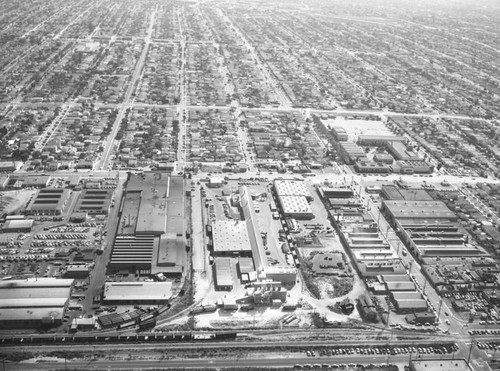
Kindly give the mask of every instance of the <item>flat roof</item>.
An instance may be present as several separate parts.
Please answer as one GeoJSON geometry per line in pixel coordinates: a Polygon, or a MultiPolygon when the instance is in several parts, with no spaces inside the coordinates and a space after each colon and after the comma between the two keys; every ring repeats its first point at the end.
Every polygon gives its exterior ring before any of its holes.
{"type": "Polygon", "coordinates": [[[128,264],[132,265],[141,264],[152,264],[154,247],[158,245],[158,237],[150,236],[116,236],[110,260],[111,265],[122,264],[128,264]]]}
{"type": "Polygon", "coordinates": [[[73,212],[86,212],[90,214],[107,214],[110,206],[111,200],[113,197],[114,189],[84,189],[80,195],[73,212]]]}
{"type": "Polygon", "coordinates": [[[238,221],[216,220],[212,225],[212,229],[213,247],[215,252],[227,252],[250,251],[252,250],[246,223],[243,221],[238,221]]]}
{"type": "Polygon", "coordinates": [[[411,282],[411,280],[409,276],[407,275],[381,275],[382,279],[386,282],[411,282]]]}
{"type": "Polygon", "coordinates": [[[167,301],[172,295],[172,282],[107,282],[104,288],[103,300],[108,301],[167,301]]]}
{"type": "Polygon", "coordinates": [[[284,213],[289,214],[293,213],[294,214],[300,213],[307,214],[312,214],[312,210],[310,205],[305,196],[279,196],[279,200],[284,213]]]}
{"type": "Polygon", "coordinates": [[[240,273],[247,273],[253,271],[254,271],[254,266],[253,259],[250,257],[239,257],[238,260],[239,267],[240,273]]]}
{"type": "Polygon", "coordinates": [[[407,291],[403,292],[393,292],[392,295],[393,296],[395,300],[407,300],[411,299],[412,300],[418,299],[422,299],[422,295],[420,292],[416,291],[412,291],[406,292],[407,291]]]}
{"type": "Polygon", "coordinates": [[[300,180],[274,180],[274,186],[279,197],[280,196],[303,196],[310,197],[311,195],[309,190],[306,185],[304,181],[300,180]]]}
{"type": "Polygon", "coordinates": [[[51,317],[57,319],[61,319],[64,312],[64,307],[55,307],[35,308],[26,307],[22,308],[3,308],[0,312],[0,322],[7,321],[39,321],[46,317],[51,317]]]}
{"type": "Polygon", "coordinates": [[[443,201],[425,201],[393,200],[383,200],[383,204],[395,219],[455,219],[458,217],[449,209],[443,201]]]}
{"type": "Polygon", "coordinates": [[[260,232],[260,228],[256,220],[256,215],[252,200],[247,188],[244,186],[239,186],[240,202],[247,227],[248,232],[251,243],[252,255],[256,271],[262,271],[267,265],[267,259],[262,239],[260,232]]]}
{"type": "Polygon", "coordinates": [[[23,280],[10,280],[0,281],[0,289],[5,289],[28,288],[41,288],[64,287],[71,287],[74,281],[73,279],[68,279],[48,278],[42,277],[44,278],[31,278],[23,280]]]}
{"type": "Polygon", "coordinates": [[[185,247],[184,238],[178,236],[174,234],[161,235],[159,241],[159,245],[157,257],[157,261],[158,265],[176,266],[183,266],[184,264],[185,247]]]}
{"type": "Polygon", "coordinates": [[[118,228],[117,235],[133,235],[136,229],[137,219],[141,201],[141,194],[138,192],[127,192],[123,199],[121,216],[118,228]]]}
{"type": "Polygon", "coordinates": [[[428,307],[425,299],[395,299],[396,304],[399,309],[423,309],[428,307]]]}
{"type": "Polygon", "coordinates": [[[34,221],[30,219],[27,219],[23,220],[8,220],[4,223],[3,228],[4,230],[11,229],[19,229],[32,228],[34,221]]]}
{"type": "Polygon", "coordinates": [[[33,308],[56,307],[64,307],[67,300],[68,300],[68,296],[64,297],[55,297],[49,298],[45,297],[33,298],[10,298],[8,299],[4,297],[0,298],[0,308],[4,309],[5,308],[33,308]]]}
{"type": "Polygon", "coordinates": [[[65,189],[50,188],[46,188],[38,191],[37,195],[32,199],[27,208],[27,210],[62,210],[64,203],[69,197],[69,190],[65,189]]]}
{"type": "Polygon", "coordinates": [[[407,282],[389,281],[391,282],[386,282],[386,286],[389,291],[414,291],[415,289],[415,284],[412,282],[407,282]]]}
{"type": "Polygon", "coordinates": [[[127,194],[132,193],[140,194],[140,203],[137,215],[137,220],[135,230],[135,234],[162,234],[166,232],[167,216],[167,198],[169,197],[170,179],[169,175],[165,173],[148,172],[140,174],[131,174],[128,180],[126,190],[127,194]]]}
{"type": "Polygon", "coordinates": [[[442,359],[437,360],[411,360],[411,370],[418,371],[471,371],[473,370],[464,359],[454,359],[450,360],[442,359]]]}
{"type": "Polygon", "coordinates": [[[217,286],[233,286],[233,278],[232,273],[231,258],[215,258],[214,262],[214,266],[216,282],[217,286]]]}

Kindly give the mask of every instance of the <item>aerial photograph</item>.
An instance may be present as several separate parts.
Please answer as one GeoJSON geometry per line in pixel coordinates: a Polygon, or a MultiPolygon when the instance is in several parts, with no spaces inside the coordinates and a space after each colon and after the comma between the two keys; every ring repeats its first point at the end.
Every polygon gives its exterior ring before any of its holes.
{"type": "Polygon", "coordinates": [[[500,1],[489,0],[0,0],[0,371],[63,370],[201,370],[500,371],[500,1]]]}

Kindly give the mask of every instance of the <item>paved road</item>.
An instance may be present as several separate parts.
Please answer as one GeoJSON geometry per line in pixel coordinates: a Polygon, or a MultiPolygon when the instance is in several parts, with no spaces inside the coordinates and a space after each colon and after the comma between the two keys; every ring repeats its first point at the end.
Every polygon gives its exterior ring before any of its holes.
{"type": "Polygon", "coordinates": [[[142,72],[151,41],[151,36],[152,34],[156,16],[156,11],[151,13],[151,16],[147,35],[144,40],[145,42],[141,55],[138,60],[127,90],[124,97],[123,103],[115,107],[119,108],[119,112],[113,125],[111,132],[106,141],[105,147],[103,151],[97,167],[100,169],[108,168],[109,160],[115,141],[115,137],[119,130],[121,122],[127,110],[131,108],[133,105],[131,101],[131,97],[135,89],[137,83],[139,82],[142,72]]]}
{"type": "MultiPolygon", "coordinates": [[[[389,356],[384,355],[317,357],[304,357],[303,353],[296,354],[282,353],[284,354],[277,353],[273,358],[257,357],[250,357],[243,354],[239,357],[228,357],[224,359],[177,359],[169,360],[147,359],[136,359],[141,356],[132,354],[131,359],[121,360],[87,360],[81,361],[61,359],[34,363],[28,362],[16,363],[6,363],[6,370],[62,370],[75,368],[92,370],[113,369],[129,370],[132,369],[152,369],[161,367],[165,369],[174,368],[200,368],[204,369],[211,368],[246,367],[253,367],[257,368],[270,367],[282,367],[288,369],[296,364],[322,364],[350,364],[350,363],[367,365],[371,363],[377,364],[392,363],[404,363],[408,362],[410,358],[409,354],[389,356]]],[[[442,356],[426,355],[424,359],[442,359],[442,356]]],[[[414,353],[411,358],[418,357],[414,353]]]]}

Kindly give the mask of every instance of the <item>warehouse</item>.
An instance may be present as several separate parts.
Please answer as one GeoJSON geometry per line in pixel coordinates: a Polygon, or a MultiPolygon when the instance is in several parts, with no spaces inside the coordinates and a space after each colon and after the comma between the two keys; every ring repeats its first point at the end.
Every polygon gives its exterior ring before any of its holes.
{"type": "Polygon", "coordinates": [[[392,141],[387,143],[386,148],[389,153],[397,160],[412,161],[417,160],[421,160],[416,153],[408,149],[404,142],[396,141],[392,141]]]}
{"type": "Polygon", "coordinates": [[[2,232],[5,233],[11,233],[15,232],[26,233],[30,232],[33,226],[34,221],[29,219],[25,219],[27,220],[8,220],[3,224],[2,228],[2,232]]]}
{"type": "Polygon", "coordinates": [[[339,146],[339,151],[342,157],[347,164],[354,164],[359,158],[363,158],[367,155],[366,154],[363,148],[356,144],[351,142],[342,142],[339,146]]]}
{"type": "Polygon", "coordinates": [[[295,285],[296,281],[297,271],[295,267],[283,266],[267,266],[265,272],[266,278],[276,282],[279,282],[286,286],[291,286],[295,285]]]}
{"type": "Polygon", "coordinates": [[[126,192],[123,198],[121,209],[121,215],[117,235],[134,235],[136,230],[137,218],[139,211],[141,200],[141,196],[140,192],[126,192]]]}
{"type": "Polygon", "coordinates": [[[278,196],[303,196],[310,200],[312,199],[310,192],[306,185],[304,181],[288,180],[274,180],[274,188],[278,196]]]}
{"type": "Polygon", "coordinates": [[[405,161],[397,161],[397,165],[400,169],[400,173],[405,174],[429,174],[434,171],[434,167],[425,161],[421,160],[407,160],[405,161]]]}
{"type": "Polygon", "coordinates": [[[342,127],[336,126],[335,126],[331,128],[332,133],[337,142],[343,141],[347,141],[348,139],[348,135],[346,129],[342,127]]]}
{"type": "Polygon", "coordinates": [[[473,371],[473,369],[466,360],[454,358],[455,359],[442,359],[436,360],[426,359],[424,360],[418,357],[418,353],[416,359],[410,359],[409,368],[410,371],[473,371]]]}
{"type": "Polygon", "coordinates": [[[431,220],[437,220],[456,221],[457,217],[446,205],[443,201],[431,201],[387,200],[382,201],[381,211],[385,213],[385,214],[391,222],[396,220],[409,219],[413,221],[416,220],[422,220],[426,219],[431,220]]]}
{"type": "Polygon", "coordinates": [[[286,196],[280,195],[278,198],[279,203],[281,206],[282,213],[284,217],[290,217],[295,219],[304,220],[309,220],[314,218],[313,212],[305,196],[286,196]]]}
{"type": "Polygon", "coordinates": [[[407,300],[411,299],[414,300],[418,299],[422,299],[422,296],[420,292],[416,291],[399,291],[395,292],[391,292],[390,295],[393,300],[407,300]]]}
{"type": "Polygon", "coordinates": [[[126,236],[120,235],[115,238],[112,254],[110,261],[110,268],[113,270],[117,270],[126,269],[150,271],[152,263],[154,249],[157,249],[158,243],[158,238],[151,236],[126,236]]]}
{"type": "Polygon", "coordinates": [[[414,291],[416,290],[415,283],[411,282],[391,281],[389,282],[385,282],[388,291],[392,292],[395,291],[414,291]]]}
{"type": "Polygon", "coordinates": [[[64,189],[56,188],[48,188],[39,190],[37,194],[29,203],[24,213],[28,215],[60,215],[66,204],[69,199],[70,194],[68,190],[64,189]]]}
{"type": "Polygon", "coordinates": [[[239,187],[240,203],[244,218],[246,224],[252,252],[253,261],[257,272],[262,272],[267,265],[267,259],[263,242],[260,231],[260,228],[256,220],[255,210],[253,204],[250,193],[248,191],[247,187],[241,186],[243,187],[239,187]]]}
{"type": "Polygon", "coordinates": [[[167,199],[169,195],[170,178],[167,174],[155,173],[146,173],[139,175],[131,175],[127,187],[127,193],[132,192],[140,192],[140,205],[137,216],[137,221],[135,233],[142,235],[146,234],[159,235],[166,233],[167,211],[167,199]]]}
{"type": "Polygon", "coordinates": [[[394,300],[394,302],[396,309],[397,313],[405,313],[422,312],[426,312],[428,309],[427,302],[423,299],[397,299],[399,300],[394,300]]]}
{"type": "Polygon", "coordinates": [[[114,189],[86,189],[82,191],[74,209],[74,212],[81,213],[87,213],[91,215],[108,215],[109,210],[114,193],[114,189]]]}
{"type": "Polygon", "coordinates": [[[304,181],[280,180],[274,180],[274,189],[283,213],[285,217],[291,217],[297,219],[310,219],[314,218],[314,215],[308,201],[312,201],[312,197],[304,181]]]}
{"type": "Polygon", "coordinates": [[[251,256],[252,249],[246,223],[241,221],[216,220],[212,225],[212,242],[214,254],[216,256],[240,255],[251,256]]]}
{"type": "Polygon", "coordinates": [[[231,291],[233,288],[233,271],[231,262],[231,258],[219,258],[214,258],[214,277],[215,287],[216,291],[231,291]]]}
{"type": "Polygon", "coordinates": [[[26,176],[19,179],[22,181],[22,186],[25,187],[44,188],[48,186],[51,177],[49,176],[44,175],[40,176],[36,175],[37,176],[26,176]]]}
{"type": "Polygon", "coordinates": [[[10,329],[19,328],[36,328],[56,326],[61,324],[74,281],[66,279],[42,278],[37,279],[0,281],[0,328],[10,329]]]}
{"type": "Polygon", "coordinates": [[[172,283],[164,281],[165,282],[109,282],[105,283],[103,297],[102,299],[104,303],[109,304],[125,305],[126,304],[160,304],[167,303],[172,295],[172,283]]]}
{"type": "Polygon", "coordinates": [[[241,257],[239,258],[238,259],[238,268],[240,276],[244,274],[247,274],[255,271],[254,265],[253,263],[253,259],[248,257],[241,257]]]}
{"type": "Polygon", "coordinates": [[[404,142],[406,141],[405,137],[400,136],[388,135],[376,135],[362,134],[358,136],[357,144],[365,146],[379,146],[381,147],[386,145],[391,142],[404,142]]]}
{"type": "Polygon", "coordinates": [[[392,167],[387,164],[368,161],[356,161],[354,166],[355,170],[359,173],[389,173],[392,171],[392,167]]]}
{"type": "Polygon", "coordinates": [[[321,197],[324,198],[332,198],[347,199],[351,198],[354,194],[352,188],[348,187],[318,187],[318,191],[321,197]]]}

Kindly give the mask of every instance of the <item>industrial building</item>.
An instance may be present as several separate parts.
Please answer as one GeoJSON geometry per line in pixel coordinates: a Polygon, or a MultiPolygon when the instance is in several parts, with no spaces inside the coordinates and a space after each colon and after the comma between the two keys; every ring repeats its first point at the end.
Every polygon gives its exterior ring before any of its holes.
{"type": "Polygon", "coordinates": [[[295,267],[283,266],[270,266],[265,269],[265,274],[266,278],[276,282],[280,282],[286,286],[291,286],[295,285],[296,281],[297,271],[295,267]]]}
{"type": "Polygon", "coordinates": [[[261,235],[259,226],[256,219],[255,211],[250,193],[246,187],[242,186],[239,187],[240,205],[247,228],[252,254],[254,265],[257,272],[262,272],[267,266],[267,258],[265,254],[265,249],[261,235]]]}
{"type": "Polygon", "coordinates": [[[50,181],[51,177],[47,175],[32,175],[28,176],[25,176],[18,178],[22,183],[22,187],[46,188],[48,185],[50,181]]]}
{"type": "Polygon", "coordinates": [[[218,291],[231,291],[233,288],[233,271],[231,262],[231,258],[223,258],[219,257],[214,259],[214,279],[215,289],[218,291]]]}
{"type": "Polygon", "coordinates": [[[355,170],[360,173],[389,173],[392,171],[392,167],[385,163],[381,163],[368,161],[356,161],[354,165],[355,170]]]}
{"type": "Polygon", "coordinates": [[[452,358],[454,359],[425,359],[418,358],[418,353],[415,359],[411,359],[409,363],[409,370],[412,371],[473,371],[474,369],[470,366],[466,360],[462,359],[452,358]]]}
{"type": "Polygon", "coordinates": [[[23,233],[27,233],[31,231],[33,226],[34,221],[30,219],[24,219],[22,220],[8,220],[2,225],[1,229],[3,233],[12,233],[16,232],[23,233]]]}
{"type": "Polygon", "coordinates": [[[417,161],[421,159],[416,153],[408,149],[404,142],[398,141],[392,141],[387,143],[386,148],[389,153],[397,160],[410,161],[417,161]]]}
{"type": "Polygon", "coordinates": [[[423,160],[401,160],[397,162],[397,166],[401,174],[431,174],[434,170],[434,166],[430,165],[430,164],[423,160]]]}
{"type": "Polygon", "coordinates": [[[317,190],[321,198],[349,198],[353,197],[354,194],[352,188],[348,187],[317,187],[317,190]]]}
{"type": "Polygon", "coordinates": [[[386,153],[375,153],[373,157],[374,162],[386,164],[393,164],[394,160],[394,158],[390,155],[386,153]]]}
{"type": "Polygon", "coordinates": [[[154,250],[158,248],[158,238],[151,236],[135,236],[117,235],[115,239],[110,261],[110,269],[115,270],[127,269],[138,270],[151,271],[152,261],[154,250]]]}
{"type": "Polygon", "coordinates": [[[165,173],[148,172],[139,174],[129,174],[119,213],[120,219],[111,257],[110,266],[112,270],[134,270],[138,269],[146,273],[157,272],[177,276],[182,274],[185,261],[186,251],[184,217],[183,177],[172,177],[165,173]]]}
{"type": "Polygon", "coordinates": [[[400,142],[404,143],[406,140],[406,138],[401,136],[387,135],[376,135],[362,134],[358,136],[357,143],[364,146],[384,146],[392,142],[400,142]]]}
{"type": "MultiPolygon", "coordinates": [[[[240,204],[244,218],[248,234],[255,271],[263,277],[270,278],[286,285],[295,283],[296,272],[294,267],[293,272],[286,267],[276,266],[270,267],[268,266],[267,257],[265,253],[265,249],[260,230],[255,213],[251,195],[248,191],[247,187],[239,186],[240,204]]],[[[297,186],[295,191],[304,193],[305,191],[309,192],[307,188],[302,188],[301,186],[297,186]]],[[[227,276],[221,275],[221,279],[227,276]]],[[[229,282],[227,282],[227,288],[229,288],[229,282]]],[[[217,285],[224,288],[224,285],[217,285]]],[[[231,290],[232,288],[232,278],[231,280],[231,290]]]]}
{"type": "Polygon", "coordinates": [[[70,264],[65,266],[65,271],[62,275],[66,278],[70,278],[79,279],[88,277],[90,273],[89,265],[85,264],[70,264]]]}
{"type": "Polygon", "coordinates": [[[312,201],[312,197],[304,181],[286,180],[274,180],[274,189],[284,217],[289,217],[297,219],[313,219],[314,215],[308,201],[312,201]]]}
{"type": "Polygon", "coordinates": [[[382,185],[381,190],[381,198],[388,200],[397,200],[420,201],[433,201],[433,199],[427,191],[423,189],[419,189],[411,188],[413,189],[401,188],[394,185],[382,185]]]}
{"type": "Polygon", "coordinates": [[[214,256],[234,255],[243,256],[251,256],[252,249],[247,227],[248,222],[240,221],[217,220],[212,223],[212,241],[214,256]]]}
{"type": "Polygon", "coordinates": [[[303,196],[310,200],[312,199],[310,192],[306,185],[304,181],[298,180],[274,180],[274,188],[277,195],[284,196],[303,196]]]}
{"type": "Polygon", "coordinates": [[[245,257],[241,257],[239,258],[238,259],[238,272],[240,276],[240,277],[245,278],[243,276],[255,271],[254,263],[252,258],[245,257]]]}
{"type": "Polygon", "coordinates": [[[116,304],[120,305],[131,304],[164,304],[172,297],[172,282],[109,282],[105,283],[102,301],[106,304],[116,304]]]}
{"type": "Polygon", "coordinates": [[[378,323],[378,313],[374,304],[369,295],[365,293],[365,294],[360,295],[358,299],[357,306],[359,312],[362,317],[368,321],[376,323],[377,321],[378,323]]]}
{"type": "Polygon", "coordinates": [[[339,146],[339,152],[342,157],[347,164],[353,164],[361,158],[365,158],[366,154],[364,149],[360,146],[354,143],[350,142],[341,142],[339,146]]]}
{"type": "Polygon", "coordinates": [[[301,220],[306,220],[313,219],[314,215],[312,210],[305,196],[284,196],[280,195],[278,198],[279,205],[280,204],[283,216],[301,220]]]}
{"type": "Polygon", "coordinates": [[[429,257],[451,257],[480,256],[485,254],[483,250],[468,242],[468,237],[460,231],[460,228],[457,222],[457,217],[442,201],[419,201],[397,200],[383,200],[381,209],[393,227],[400,232],[401,239],[408,249],[421,259],[429,257]]]}
{"type": "Polygon", "coordinates": [[[39,190],[36,195],[29,203],[27,207],[24,212],[24,214],[29,215],[60,215],[66,204],[68,202],[70,193],[69,190],[58,188],[45,188],[39,190]]]}
{"type": "Polygon", "coordinates": [[[336,140],[340,142],[343,141],[347,141],[348,139],[348,135],[345,128],[337,126],[335,126],[331,128],[331,131],[335,139],[336,140]]]}
{"type": "Polygon", "coordinates": [[[79,213],[87,213],[90,215],[108,215],[111,202],[114,193],[114,189],[86,189],[82,191],[73,211],[79,213]]]}
{"type": "Polygon", "coordinates": [[[419,220],[427,220],[431,221],[436,220],[445,220],[451,222],[457,220],[457,216],[448,208],[444,202],[440,201],[414,201],[406,200],[402,201],[394,200],[383,200],[381,208],[381,211],[384,212],[389,222],[407,220],[409,224],[419,220]]]}
{"type": "Polygon", "coordinates": [[[18,280],[8,280],[0,281],[0,328],[10,329],[19,328],[37,328],[61,325],[65,310],[70,297],[73,283],[73,279],[37,278],[38,279],[18,280]]]}

